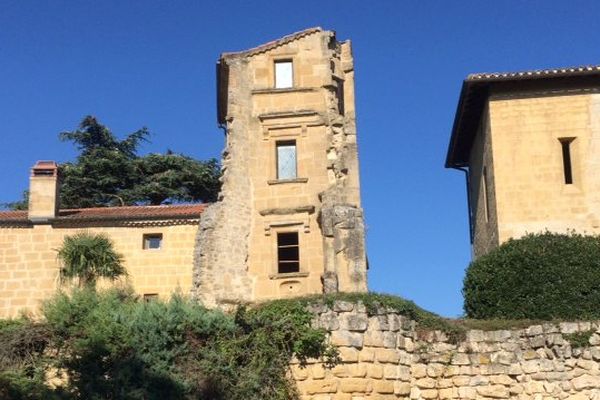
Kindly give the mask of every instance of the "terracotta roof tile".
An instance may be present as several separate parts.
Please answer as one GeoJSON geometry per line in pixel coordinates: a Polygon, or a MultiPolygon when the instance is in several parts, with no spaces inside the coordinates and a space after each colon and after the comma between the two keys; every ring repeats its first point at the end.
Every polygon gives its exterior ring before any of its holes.
{"type": "MultiPolygon", "coordinates": [[[[186,205],[137,206],[113,207],[87,208],[75,209],[61,209],[56,220],[63,221],[84,221],[117,220],[171,219],[198,218],[209,204],[188,204],[186,205]]],[[[11,223],[28,222],[27,211],[0,211],[0,222],[11,223]]]]}
{"type": "Polygon", "coordinates": [[[468,75],[466,79],[467,81],[502,80],[527,79],[531,79],[549,77],[572,76],[581,75],[600,72],[600,65],[584,65],[582,66],[569,67],[546,69],[532,70],[509,72],[477,73],[468,75]]]}
{"type": "Polygon", "coordinates": [[[322,27],[313,27],[288,35],[276,40],[267,43],[254,48],[242,51],[234,52],[228,52],[222,53],[221,58],[229,57],[242,56],[250,56],[265,52],[286,44],[311,34],[323,31],[322,27]]]}

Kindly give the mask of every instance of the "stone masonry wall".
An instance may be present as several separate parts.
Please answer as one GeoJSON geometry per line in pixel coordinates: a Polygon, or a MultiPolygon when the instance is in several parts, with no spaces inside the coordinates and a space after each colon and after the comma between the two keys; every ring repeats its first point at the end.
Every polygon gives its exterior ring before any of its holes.
{"type": "Polygon", "coordinates": [[[421,332],[414,322],[390,310],[381,310],[374,315],[368,315],[364,306],[338,301],[332,308],[325,306],[315,307],[315,324],[330,331],[330,342],[339,347],[342,362],[332,369],[325,369],[321,363],[309,364],[305,369],[294,363],[291,370],[303,400],[432,399],[600,399],[600,324],[587,322],[534,325],[525,329],[490,331],[472,330],[468,332],[464,341],[454,345],[442,332],[421,332]],[[569,335],[582,331],[589,340],[589,346],[577,349],[569,343],[569,335]]]}

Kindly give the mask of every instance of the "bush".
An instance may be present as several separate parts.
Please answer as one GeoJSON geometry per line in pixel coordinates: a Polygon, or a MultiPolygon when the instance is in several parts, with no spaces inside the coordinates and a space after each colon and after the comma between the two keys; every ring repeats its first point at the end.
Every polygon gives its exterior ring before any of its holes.
{"type": "Polygon", "coordinates": [[[319,358],[329,361],[335,357],[335,351],[327,345],[325,332],[310,326],[312,316],[308,310],[297,303],[274,303],[255,308],[240,308],[233,316],[217,310],[209,310],[194,302],[175,295],[170,301],[143,302],[131,292],[119,290],[98,291],[87,287],[57,295],[43,307],[44,321],[12,320],[0,322],[0,398],[29,399],[75,398],[92,399],[143,399],[268,400],[296,398],[295,386],[289,379],[289,361],[295,356],[301,363],[309,358],[319,358]],[[68,379],[61,380],[65,387],[55,389],[46,385],[48,373],[62,372],[68,379]]]}
{"type": "Polygon", "coordinates": [[[467,269],[463,289],[465,311],[468,317],[479,319],[491,318],[512,319],[540,319],[545,320],[558,319],[567,320],[600,318],[600,236],[586,236],[574,233],[560,234],[547,232],[527,235],[521,239],[511,240],[472,262],[467,269]]]}

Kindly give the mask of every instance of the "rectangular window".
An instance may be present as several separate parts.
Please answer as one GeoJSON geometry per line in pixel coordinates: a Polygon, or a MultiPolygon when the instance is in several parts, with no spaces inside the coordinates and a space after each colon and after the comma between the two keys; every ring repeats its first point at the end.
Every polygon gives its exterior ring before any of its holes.
{"type": "Polygon", "coordinates": [[[281,180],[290,179],[295,179],[297,176],[297,166],[296,141],[284,141],[282,142],[277,142],[276,145],[277,169],[277,179],[281,180]]]}
{"type": "Polygon", "coordinates": [[[159,233],[157,234],[144,234],[143,237],[143,249],[159,249],[162,247],[162,243],[163,235],[159,233]]]}
{"type": "Polygon", "coordinates": [[[277,240],[278,262],[278,273],[288,273],[299,272],[300,268],[299,259],[299,241],[298,232],[286,232],[284,233],[277,233],[277,240]]]}
{"type": "Polygon", "coordinates": [[[145,302],[149,302],[158,300],[158,294],[154,293],[145,293],[147,294],[143,294],[143,299],[145,302]]]}
{"type": "Polygon", "coordinates": [[[338,110],[340,115],[344,115],[345,111],[344,108],[344,83],[343,79],[335,78],[336,84],[337,82],[336,90],[336,94],[338,102],[338,110]]]}
{"type": "Polygon", "coordinates": [[[283,60],[275,62],[275,88],[293,88],[293,64],[291,60],[283,60]]]}
{"type": "Polygon", "coordinates": [[[571,144],[575,138],[561,138],[560,141],[562,150],[563,168],[564,180],[565,184],[573,184],[572,164],[571,153],[571,144]]]}

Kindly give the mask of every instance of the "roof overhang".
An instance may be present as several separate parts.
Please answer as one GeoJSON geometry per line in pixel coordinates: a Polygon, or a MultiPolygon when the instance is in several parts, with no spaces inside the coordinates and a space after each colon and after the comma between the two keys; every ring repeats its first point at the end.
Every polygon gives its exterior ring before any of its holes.
{"type": "Polygon", "coordinates": [[[566,93],[570,90],[577,92],[587,88],[600,88],[600,66],[585,66],[579,67],[505,73],[485,73],[469,75],[463,82],[453,126],[445,164],[446,168],[468,167],[471,148],[477,132],[482,114],[491,93],[504,92],[515,94],[542,90],[566,93]]]}

